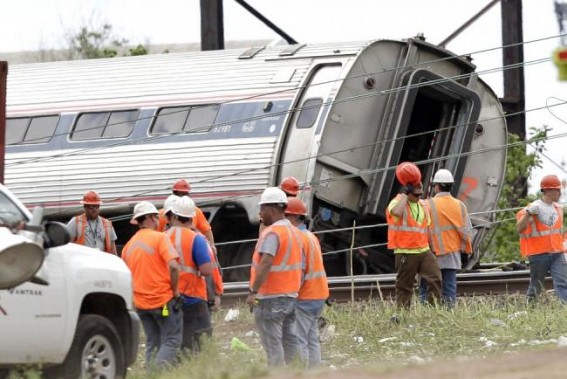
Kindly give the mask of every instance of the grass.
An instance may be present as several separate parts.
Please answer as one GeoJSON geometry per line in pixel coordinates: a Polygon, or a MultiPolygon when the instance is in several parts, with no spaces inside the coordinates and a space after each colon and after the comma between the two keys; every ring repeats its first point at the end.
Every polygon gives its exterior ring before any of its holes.
{"type": "MultiPolygon", "coordinates": [[[[555,347],[560,336],[567,336],[567,307],[551,296],[544,296],[537,305],[528,307],[525,303],[525,297],[512,295],[503,297],[482,297],[460,298],[457,308],[451,311],[445,309],[416,305],[411,312],[400,313],[402,321],[398,326],[389,320],[395,311],[392,303],[375,301],[341,304],[326,309],[325,316],[328,325],[323,329],[322,349],[324,365],[319,372],[352,367],[367,367],[375,373],[393,370],[401,365],[412,364],[463,357],[483,357],[501,353],[555,347]],[[334,328],[334,333],[328,332],[334,328]]],[[[215,330],[213,339],[207,343],[202,354],[166,373],[156,374],[154,378],[173,378],[192,377],[225,379],[275,377],[281,376],[281,369],[270,372],[265,368],[265,356],[256,333],[252,317],[246,307],[239,307],[240,314],[237,320],[229,322],[224,321],[227,310],[214,315],[215,330]],[[234,350],[230,348],[232,337],[236,337],[249,346],[249,350],[234,350]]],[[[147,378],[143,365],[143,348],[141,348],[138,362],[129,370],[129,378],[147,378]]],[[[285,370],[285,376],[301,377],[308,374],[296,365],[285,370]]]]}
{"type": "MultiPolygon", "coordinates": [[[[487,357],[504,353],[554,348],[561,337],[567,337],[567,306],[561,303],[552,295],[543,296],[536,306],[527,306],[524,296],[511,295],[500,297],[481,297],[459,298],[457,308],[453,311],[415,304],[410,312],[399,313],[402,321],[398,326],[389,320],[395,312],[392,302],[374,301],[339,304],[327,308],[324,315],[327,322],[322,334],[323,367],[315,372],[306,372],[297,364],[284,369],[267,371],[265,356],[256,333],[253,318],[247,307],[239,306],[239,317],[233,321],[223,321],[228,309],[222,310],[214,315],[214,338],[206,342],[200,355],[184,362],[173,370],[148,376],[144,367],[144,346],[140,346],[137,362],[129,369],[128,377],[162,379],[196,377],[203,379],[275,378],[284,377],[328,377],[329,371],[360,368],[372,375],[394,372],[402,366],[451,359],[487,357]],[[235,337],[246,344],[249,349],[231,349],[231,341],[235,337]]],[[[40,373],[32,369],[23,369],[17,373],[12,373],[11,378],[38,378],[40,373]]]]}

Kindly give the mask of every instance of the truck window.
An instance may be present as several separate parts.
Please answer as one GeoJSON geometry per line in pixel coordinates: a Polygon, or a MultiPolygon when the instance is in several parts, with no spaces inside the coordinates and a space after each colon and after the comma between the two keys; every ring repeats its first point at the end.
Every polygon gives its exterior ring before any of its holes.
{"type": "Polygon", "coordinates": [[[27,221],[26,217],[18,207],[13,203],[11,199],[4,194],[5,193],[0,192],[0,226],[12,226],[17,223],[21,221],[27,221]]]}

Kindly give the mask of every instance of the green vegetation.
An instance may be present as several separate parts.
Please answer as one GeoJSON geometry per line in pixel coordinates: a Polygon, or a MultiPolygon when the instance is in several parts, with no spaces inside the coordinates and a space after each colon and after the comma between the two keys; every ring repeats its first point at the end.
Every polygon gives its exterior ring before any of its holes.
{"type": "MultiPolygon", "coordinates": [[[[323,359],[326,365],[320,369],[324,372],[330,368],[369,367],[374,373],[389,371],[407,364],[444,360],[457,357],[482,357],[501,353],[556,346],[558,337],[567,336],[567,308],[551,296],[543,298],[537,307],[527,308],[524,296],[513,295],[504,297],[484,297],[460,298],[458,307],[453,311],[417,305],[410,313],[403,314],[400,326],[389,322],[394,310],[392,303],[372,301],[349,304],[340,304],[326,309],[327,326],[323,335],[328,334],[322,344],[323,359]],[[334,327],[335,333],[328,333],[334,327]]],[[[226,379],[243,378],[281,377],[281,369],[268,372],[265,366],[265,356],[256,333],[253,320],[246,308],[241,307],[239,320],[224,322],[225,310],[215,316],[215,332],[213,341],[206,346],[202,354],[172,371],[152,376],[156,378],[183,378],[190,377],[226,379]],[[231,350],[230,343],[235,336],[249,346],[249,350],[231,350]]],[[[129,372],[129,378],[147,378],[143,365],[143,349],[141,349],[139,362],[129,372]]],[[[285,377],[304,377],[309,374],[296,364],[285,369],[285,377]]]]}
{"type": "Polygon", "coordinates": [[[149,50],[140,43],[135,47],[126,50],[125,46],[130,42],[126,39],[117,37],[112,34],[112,26],[106,23],[100,27],[90,28],[82,27],[80,32],[70,37],[69,46],[70,58],[75,59],[84,59],[111,58],[120,55],[129,55],[133,56],[140,55],[147,55],[149,50]]]}
{"type": "Polygon", "coordinates": [[[532,136],[527,143],[533,148],[533,152],[527,154],[525,145],[519,142],[518,136],[514,134],[508,134],[509,147],[507,153],[507,164],[504,184],[497,207],[502,210],[509,209],[511,210],[496,213],[496,226],[485,240],[480,250],[486,252],[483,257],[483,262],[507,262],[520,259],[519,239],[515,224],[515,215],[519,207],[524,206],[538,197],[533,195],[524,196],[527,192],[527,181],[535,169],[542,167],[541,152],[545,151],[545,140],[550,129],[545,126],[541,128],[531,128],[532,136]]]}

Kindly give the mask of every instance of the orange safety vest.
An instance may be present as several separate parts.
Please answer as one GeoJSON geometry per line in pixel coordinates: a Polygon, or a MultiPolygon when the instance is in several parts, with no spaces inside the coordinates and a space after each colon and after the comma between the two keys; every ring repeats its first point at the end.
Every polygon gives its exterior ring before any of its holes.
{"type": "MultiPolygon", "coordinates": [[[[210,245],[209,241],[207,239],[207,244],[210,258],[215,268],[213,270],[211,277],[214,285],[214,289],[215,295],[222,295],[224,292],[224,285],[223,283],[221,267],[213,250],[210,245]]],[[[194,229],[192,225],[192,230],[205,238],[204,234],[194,229]]]]}
{"type": "MultiPolygon", "coordinates": [[[[429,247],[428,235],[429,213],[426,204],[423,200],[419,200],[419,204],[421,204],[425,214],[421,223],[419,223],[412,217],[409,202],[406,207],[401,217],[396,217],[391,214],[389,209],[386,210],[386,217],[388,225],[388,249],[415,249],[429,247]]],[[[394,200],[401,198],[398,194],[394,200]]]]}
{"type": "Polygon", "coordinates": [[[215,289],[215,294],[218,295],[222,295],[224,292],[224,286],[222,276],[221,268],[219,263],[212,249],[209,244],[209,254],[213,263],[215,267],[213,270],[212,277],[215,289]]]}
{"type": "Polygon", "coordinates": [[[172,243],[180,255],[180,271],[178,287],[180,292],[184,295],[190,297],[199,298],[206,301],[207,297],[206,283],[204,278],[200,273],[196,264],[193,259],[193,243],[197,233],[188,228],[178,227],[172,227],[164,233],[170,237],[172,243]]]}
{"type": "MultiPolygon", "coordinates": [[[[530,217],[528,224],[525,230],[520,233],[520,245],[521,255],[526,256],[547,253],[563,253],[563,216],[561,208],[555,202],[553,205],[558,215],[557,219],[554,224],[550,227],[539,221],[538,215],[534,215],[530,217]]],[[[518,212],[516,216],[518,220],[526,213],[526,207],[518,212]]]]}
{"type": "Polygon", "coordinates": [[[326,300],[329,296],[329,291],[325,268],[324,269],[322,254],[320,244],[316,236],[308,230],[301,230],[302,234],[305,263],[303,283],[299,292],[298,299],[301,300],[326,300]]]}
{"type": "Polygon", "coordinates": [[[299,291],[301,285],[302,267],[302,244],[300,230],[288,223],[286,224],[279,224],[266,227],[262,232],[257,243],[253,254],[250,281],[250,287],[254,283],[256,276],[256,266],[260,263],[261,255],[259,249],[262,245],[264,240],[269,233],[275,233],[279,240],[279,247],[274,259],[266,280],[261,286],[258,291],[258,295],[296,295],[299,291]]]}
{"type": "Polygon", "coordinates": [[[165,215],[164,209],[160,209],[158,212],[158,225],[156,229],[156,230],[160,232],[164,232],[165,231],[168,224],[168,221],[166,216],[165,215]]]}
{"type": "MultiPolygon", "coordinates": [[[[75,220],[77,228],[77,236],[73,242],[81,245],[85,245],[85,237],[87,221],[86,214],[75,216],[75,220]]],[[[112,223],[111,221],[99,216],[102,221],[102,223],[105,233],[105,252],[109,253],[114,254],[112,247],[112,242],[110,239],[112,227],[112,223]]]]}
{"type": "Polygon", "coordinates": [[[179,259],[179,254],[173,246],[169,238],[163,233],[148,229],[140,229],[128,242],[123,249],[121,257],[129,268],[132,274],[133,282],[134,302],[137,309],[158,309],[163,307],[173,296],[169,266],[169,261],[173,259],[179,259]]]}
{"type": "Polygon", "coordinates": [[[447,195],[437,196],[428,200],[428,203],[431,216],[431,223],[429,227],[429,234],[432,245],[432,249],[436,255],[444,255],[452,253],[465,252],[463,253],[472,254],[471,234],[467,227],[467,220],[468,216],[465,204],[448,194],[447,195]]]}

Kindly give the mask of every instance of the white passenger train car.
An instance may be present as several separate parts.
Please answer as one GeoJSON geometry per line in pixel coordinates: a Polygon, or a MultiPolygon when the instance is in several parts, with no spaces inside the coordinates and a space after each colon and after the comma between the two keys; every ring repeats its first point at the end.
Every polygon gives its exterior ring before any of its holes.
{"type": "MultiPolygon", "coordinates": [[[[471,61],[416,38],[402,41],[382,40],[366,42],[284,46],[19,65],[9,67],[7,98],[7,136],[5,183],[27,206],[42,205],[50,217],[65,220],[81,211],[79,201],[86,190],[96,189],[105,201],[102,214],[119,217],[115,222],[121,243],[132,233],[125,220],[136,202],[147,199],[160,206],[178,177],[190,180],[194,200],[208,212],[218,243],[257,237],[258,196],[265,187],[277,185],[284,176],[295,176],[303,185],[301,196],[308,205],[314,230],[342,228],[383,223],[386,205],[398,190],[393,168],[401,161],[415,161],[422,169],[425,186],[437,168],[450,168],[456,179],[455,192],[465,201],[482,238],[484,225],[492,219],[488,211],[495,209],[505,170],[506,123],[499,101],[491,89],[478,77],[471,61]]],[[[356,246],[372,246],[358,250],[356,273],[390,272],[394,262],[384,246],[386,231],[385,226],[357,230],[356,246]]],[[[250,243],[218,245],[222,264],[250,263],[250,243]]],[[[350,245],[350,231],[320,234],[325,251],[337,251],[350,245]]],[[[326,255],[327,270],[331,276],[346,273],[344,253],[326,255]]]]}

